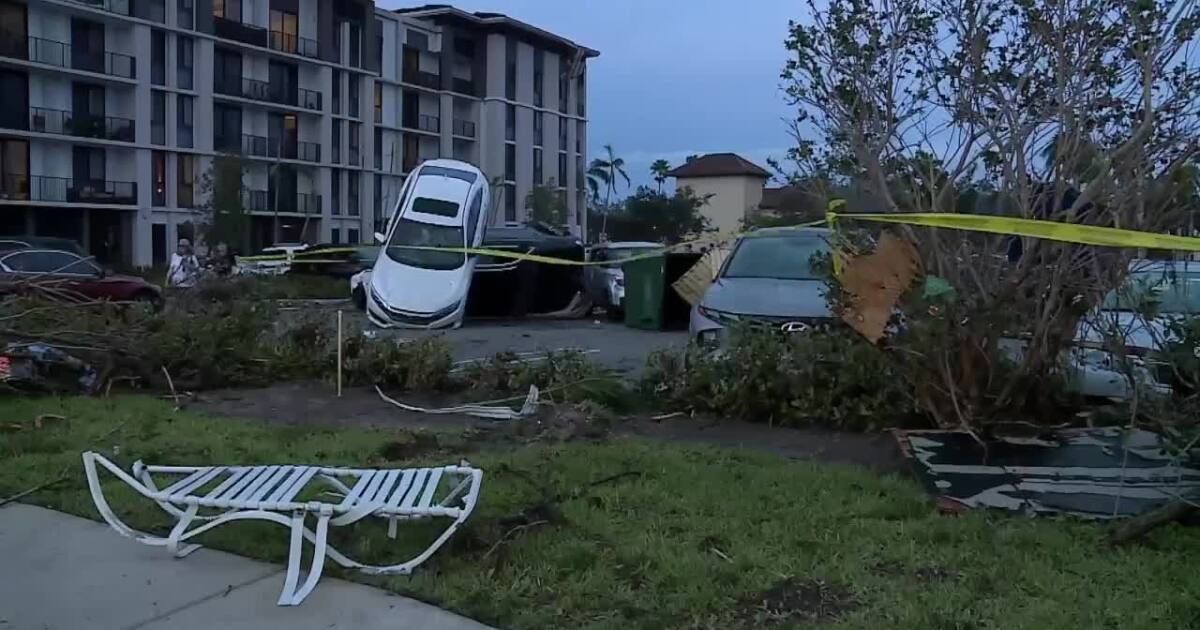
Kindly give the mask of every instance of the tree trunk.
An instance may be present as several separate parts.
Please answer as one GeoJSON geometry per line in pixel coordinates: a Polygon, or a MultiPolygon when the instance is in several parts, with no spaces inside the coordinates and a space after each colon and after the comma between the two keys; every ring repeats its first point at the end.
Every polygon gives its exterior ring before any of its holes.
{"type": "Polygon", "coordinates": [[[1198,508],[1182,499],[1176,499],[1170,503],[1139,516],[1128,519],[1119,524],[1110,531],[1108,538],[1109,543],[1115,545],[1125,544],[1144,535],[1158,527],[1181,519],[1198,508]]]}

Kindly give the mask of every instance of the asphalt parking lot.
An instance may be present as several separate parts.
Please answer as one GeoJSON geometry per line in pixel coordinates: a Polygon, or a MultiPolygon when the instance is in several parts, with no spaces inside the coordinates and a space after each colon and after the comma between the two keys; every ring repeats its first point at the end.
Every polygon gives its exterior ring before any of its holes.
{"type": "Polygon", "coordinates": [[[586,353],[589,359],[619,372],[631,374],[638,372],[645,364],[645,359],[652,351],[664,348],[682,348],[687,342],[687,331],[645,331],[590,319],[546,321],[531,320],[493,321],[467,321],[460,329],[443,331],[382,331],[401,338],[412,338],[425,335],[441,335],[451,343],[456,362],[487,359],[501,352],[514,352],[522,356],[533,357],[552,351],[575,349],[586,353]]]}

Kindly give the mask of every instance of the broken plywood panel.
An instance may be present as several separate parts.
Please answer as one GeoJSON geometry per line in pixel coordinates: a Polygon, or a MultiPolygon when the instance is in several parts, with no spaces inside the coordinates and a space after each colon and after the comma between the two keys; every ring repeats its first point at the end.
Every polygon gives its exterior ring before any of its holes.
{"type": "Polygon", "coordinates": [[[911,243],[886,231],[872,253],[849,258],[844,264],[840,277],[841,285],[847,299],[841,315],[844,321],[870,341],[875,342],[881,338],[899,298],[919,274],[919,258],[916,250],[911,243]]]}
{"type": "Polygon", "coordinates": [[[715,278],[730,251],[728,246],[710,248],[691,268],[672,284],[673,289],[689,304],[694,306],[701,301],[708,287],[715,278]]]}

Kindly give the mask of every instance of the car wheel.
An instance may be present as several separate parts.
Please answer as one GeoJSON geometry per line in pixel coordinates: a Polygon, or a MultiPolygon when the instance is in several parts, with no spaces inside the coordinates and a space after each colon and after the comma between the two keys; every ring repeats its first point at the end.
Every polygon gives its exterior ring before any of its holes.
{"type": "Polygon", "coordinates": [[[154,311],[158,311],[162,309],[164,302],[162,295],[152,291],[142,291],[134,295],[133,301],[143,306],[148,307],[154,311]]]}
{"type": "Polygon", "coordinates": [[[352,290],[351,300],[354,306],[360,310],[365,311],[366,309],[366,292],[361,284],[352,290]]]}

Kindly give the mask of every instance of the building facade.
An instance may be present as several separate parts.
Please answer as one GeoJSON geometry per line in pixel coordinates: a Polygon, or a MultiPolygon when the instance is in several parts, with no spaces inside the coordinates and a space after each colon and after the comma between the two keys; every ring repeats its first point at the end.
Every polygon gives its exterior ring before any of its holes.
{"type": "Polygon", "coordinates": [[[712,153],[689,158],[684,164],[667,172],[667,176],[676,179],[676,189],[689,188],[696,195],[706,200],[699,210],[718,233],[728,235],[743,229],[745,220],[758,209],[763,197],[764,186],[771,174],[761,167],[734,153],[712,153]]]}
{"type": "Polygon", "coordinates": [[[535,183],[562,187],[572,230],[583,233],[582,170],[586,146],[585,63],[596,52],[498,14],[471,14],[443,6],[386,12],[363,0],[0,0],[0,235],[33,234],[73,238],[104,263],[143,266],[165,262],[177,238],[195,237],[211,187],[206,184],[215,157],[224,154],[240,156],[243,206],[250,215],[251,248],[281,241],[358,243],[368,241],[394,206],[404,175],[423,159],[449,156],[477,164],[501,189],[495,196],[497,221],[525,219],[524,200],[535,183]]]}

